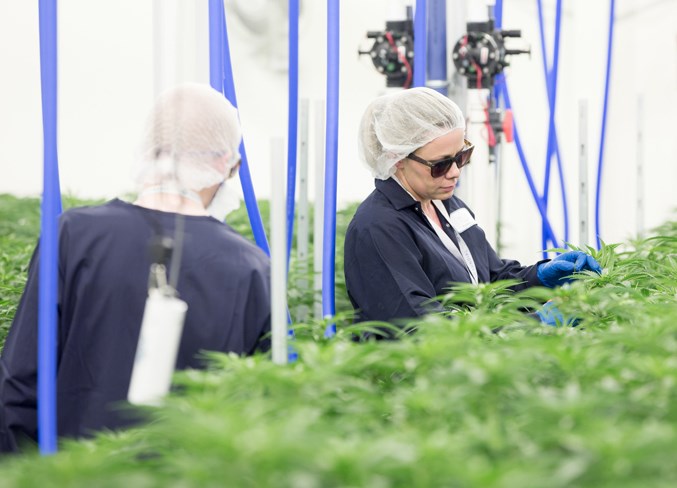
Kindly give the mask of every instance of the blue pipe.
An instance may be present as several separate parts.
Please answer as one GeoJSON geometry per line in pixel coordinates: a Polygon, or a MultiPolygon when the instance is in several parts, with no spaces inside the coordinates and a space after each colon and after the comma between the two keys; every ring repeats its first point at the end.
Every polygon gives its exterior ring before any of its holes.
{"type": "MultiPolygon", "coordinates": [[[[540,37],[542,49],[543,66],[549,105],[549,113],[548,136],[543,192],[543,200],[547,211],[549,199],[550,177],[552,159],[555,155],[558,168],[561,194],[562,198],[565,241],[569,241],[569,226],[568,207],[563,169],[555,124],[556,100],[557,90],[560,44],[562,0],[557,0],[556,5],[555,35],[554,42],[553,64],[552,69],[548,71],[547,48],[545,41],[542,0],[537,0],[540,37]]],[[[543,227],[542,238],[543,249],[548,248],[548,238],[543,227]]],[[[544,258],[548,254],[544,252],[544,258]]]]}
{"type": "MultiPolygon", "coordinates": [[[[225,11],[223,7],[223,2],[216,0],[210,0],[209,4],[210,26],[210,51],[215,50],[222,54],[222,75],[223,92],[226,98],[237,108],[237,101],[232,68],[225,11]],[[213,15],[222,26],[217,30],[211,28],[213,15]]],[[[241,159],[239,174],[243,190],[245,203],[256,244],[269,256],[270,250],[259,210],[254,190],[243,138],[239,148],[241,159]]],[[[210,68],[218,69],[218,62],[214,65],[210,65],[210,68]]],[[[217,74],[210,74],[210,78],[214,79],[218,74],[217,70],[217,74]]]]}
{"type": "Polygon", "coordinates": [[[210,78],[210,85],[216,90],[223,94],[223,82],[224,78],[223,61],[223,40],[222,23],[220,19],[220,13],[219,0],[209,0],[209,48],[210,78]]]}
{"type": "MultiPolygon", "coordinates": [[[[340,7],[339,0],[327,0],[327,90],[325,168],[323,245],[322,297],[323,317],[328,318],[335,316],[335,267],[337,169],[338,137],[339,103],[339,71],[340,7]]],[[[336,332],[336,324],[331,324],[326,327],[325,336],[332,337],[336,332]]]]}
{"type": "Polygon", "coordinates": [[[416,6],[414,22],[414,66],[413,87],[422,87],[426,85],[427,30],[427,0],[416,0],[416,6]]]}
{"type": "Polygon", "coordinates": [[[292,247],[295,211],[295,201],[297,153],[298,107],[299,73],[299,0],[289,0],[289,60],[288,99],[288,133],[287,156],[287,267],[288,270],[292,247]]]}
{"type": "Polygon", "coordinates": [[[557,74],[559,63],[561,20],[562,2],[558,0],[558,5],[556,25],[556,30],[554,60],[554,66],[557,67],[554,76],[554,86],[552,90],[553,97],[552,110],[552,133],[553,141],[552,143],[556,158],[558,168],[563,210],[564,238],[565,242],[569,242],[569,222],[568,203],[563,165],[558,142],[558,137],[554,119],[557,81],[557,74]]]}
{"type": "MultiPolygon", "coordinates": [[[[287,158],[287,272],[289,269],[293,238],[293,232],[295,217],[295,191],[296,187],[298,112],[299,68],[299,28],[300,0],[289,0],[289,54],[288,105],[288,133],[287,158]]],[[[291,344],[295,337],[294,329],[288,328],[288,363],[298,361],[298,353],[291,344]]],[[[287,313],[288,325],[292,323],[291,315],[288,308],[287,313]]]]}
{"type": "Polygon", "coordinates": [[[595,226],[597,249],[601,247],[600,211],[601,203],[600,199],[604,153],[609,96],[612,55],[613,37],[615,10],[615,0],[610,0],[610,15],[609,20],[608,43],[605,86],[600,144],[598,163],[596,190],[595,219],[595,226]]]}
{"type": "Polygon", "coordinates": [[[427,69],[427,79],[433,81],[443,81],[445,84],[441,86],[434,86],[433,88],[443,95],[448,96],[448,87],[446,84],[448,78],[447,69],[447,42],[446,19],[446,0],[431,0],[430,9],[430,16],[428,36],[427,69]]]}
{"type": "MultiPolygon", "coordinates": [[[[519,134],[516,120],[513,118],[513,130],[515,143],[522,166],[531,192],[540,214],[543,221],[548,238],[557,246],[558,242],[548,219],[547,212],[542,200],[538,194],[536,187],[530,172],[519,134]]],[[[512,107],[506,80],[501,74],[498,78],[499,82],[497,85],[498,90],[500,90],[506,109],[511,109],[512,107]]]]}
{"type": "Polygon", "coordinates": [[[494,16],[495,28],[497,29],[501,29],[503,21],[502,22],[503,14],[503,0],[496,0],[495,4],[494,5],[494,16]]]}
{"type": "MultiPolygon", "coordinates": [[[[502,29],[503,17],[503,0],[496,0],[493,13],[494,17],[494,24],[496,29],[502,29]]],[[[500,106],[500,100],[501,94],[500,90],[496,89],[494,91],[494,99],[496,107],[500,106]]],[[[496,84],[502,83],[503,75],[504,74],[500,73],[496,78],[496,84]]]]}
{"type": "Polygon", "coordinates": [[[57,374],[57,338],[58,316],[57,310],[58,290],[58,217],[62,210],[59,183],[57,141],[57,0],[39,0],[40,60],[44,150],[43,193],[41,207],[41,233],[39,251],[40,270],[39,274],[38,335],[38,393],[37,398],[38,442],[41,455],[51,455],[57,452],[56,384],[57,374]]]}
{"type": "MultiPolygon", "coordinates": [[[[542,0],[537,0],[537,7],[539,26],[539,35],[541,44],[542,62],[548,102],[549,114],[549,123],[550,117],[553,113],[552,104],[552,94],[551,71],[549,67],[546,42],[545,37],[542,0]]],[[[546,154],[544,180],[543,198],[544,206],[547,212],[548,202],[548,198],[550,175],[550,165],[552,154],[551,135],[552,135],[550,122],[548,128],[548,133],[546,154]]],[[[547,258],[548,239],[545,236],[544,226],[542,224],[542,254],[543,258],[547,258]]]]}
{"type": "MultiPolygon", "coordinates": [[[[232,71],[225,18],[225,12],[222,1],[217,0],[209,0],[210,69],[210,83],[213,88],[225,94],[232,104],[237,108],[237,103],[232,71]],[[228,68],[228,73],[224,72],[224,63],[228,68]]],[[[248,212],[256,243],[266,254],[270,255],[268,244],[259,211],[247,162],[244,141],[242,141],[239,149],[242,159],[240,171],[240,177],[244,192],[246,205],[248,212]]],[[[288,350],[288,362],[295,362],[298,358],[298,354],[290,344],[288,350]]],[[[288,335],[289,340],[294,338],[294,331],[289,328],[288,335]]],[[[291,323],[291,315],[287,309],[288,323],[291,323]]]]}
{"type": "MultiPolygon", "coordinates": [[[[531,192],[542,219],[546,234],[555,247],[560,247],[548,218],[547,211],[540,196],[539,195],[532,177],[529,168],[520,138],[516,119],[513,117],[513,130],[515,143],[520,161],[531,192]]],[[[512,109],[507,82],[502,72],[496,78],[496,96],[502,98],[505,109],[512,109]]],[[[502,29],[502,22],[503,4],[502,0],[497,0],[494,7],[495,25],[497,29],[502,29]]]]}
{"type": "Polygon", "coordinates": [[[544,26],[543,9],[542,0],[537,0],[537,11],[539,26],[539,36],[541,45],[542,59],[542,66],[544,74],[546,81],[546,85],[548,92],[548,97],[550,100],[550,87],[549,83],[550,79],[550,72],[547,53],[545,37],[544,26]]]}

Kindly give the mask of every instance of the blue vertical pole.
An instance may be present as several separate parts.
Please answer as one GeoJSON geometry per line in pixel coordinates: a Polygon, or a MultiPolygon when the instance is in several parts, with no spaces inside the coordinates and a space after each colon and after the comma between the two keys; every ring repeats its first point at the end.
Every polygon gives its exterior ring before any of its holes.
{"type": "Polygon", "coordinates": [[[62,210],[59,184],[57,142],[57,0],[39,0],[40,60],[44,150],[43,195],[41,209],[41,230],[39,260],[40,264],[39,279],[38,332],[38,395],[37,399],[38,421],[38,438],[39,448],[42,455],[50,455],[57,451],[56,391],[57,365],[57,336],[58,316],[57,311],[58,289],[58,217],[62,210]]]}
{"type": "Polygon", "coordinates": [[[416,6],[414,22],[414,68],[413,87],[422,87],[426,85],[427,39],[427,0],[416,0],[416,6]]]}
{"type": "MultiPolygon", "coordinates": [[[[209,4],[210,26],[210,52],[214,49],[221,49],[222,58],[223,60],[221,65],[223,90],[225,97],[237,108],[237,103],[229,45],[226,19],[222,1],[216,0],[210,0],[209,4]],[[220,28],[211,27],[212,22],[220,24],[220,28]],[[214,16],[218,20],[211,20],[214,16]]],[[[239,150],[241,157],[241,163],[239,173],[244,195],[245,203],[256,244],[269,256],[270,251],[254,190],[243,137],[239,150]]],[[[218,62],[214,66],[210,64],[210,68],[218,69],[218,62]]],[[[211,74],[209,78],[214,79],[218,74],[211,74]]]]}
{"type": "Polygon", "coordinates": [[[615,8],[615,0],[610,0],[610,11],[608,37],[606,72],[601,133],[598,160],[598,167],[596,187],[595,222],[595,228],[597,248],[601,248],[601,228],[600,219],[601,197],[601,187],[603,168],[607,116],[609,100],[611,70],[615,8]]]}
{"type": "Polygon", "coordinates": [[[299,66],[299,0],[289,0],[289,66],[288,89],[288,133],[287,156],[287,253],[287,268],[289,267],[293,238],[294,219],[297,157],[298,100],[299,66]]]}
{"type": "MultiPolygon", "coordinates": [[[[337,167],[338,141],[339,95],[339,51],[340,29],[340,7],[339,0],[327,0],[327,91],[325,169],[323,258],[323,270],[322,274],[323,290],[322,305],[324,318],[332,318],[335,314],[335,263],[336,217],[337,167]]],[[[336,331],[335,324],[330,324],[325,332],[325,336],[330,337],[334,335],[336,331]]]]}
{"type": "Polygon", "coordinates": [[[446,0],[430,0],[430,14],[428,38],[427,69],[427,78],[431,87],[440,93],[446,96],[448,95],[447,76],[447,42],[446,19],[446,0]]]}

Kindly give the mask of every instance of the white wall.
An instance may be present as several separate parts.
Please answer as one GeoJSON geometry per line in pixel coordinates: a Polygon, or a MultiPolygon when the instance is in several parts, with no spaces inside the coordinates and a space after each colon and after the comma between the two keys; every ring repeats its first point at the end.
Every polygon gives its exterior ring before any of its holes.
{"type": "MultiPolygon", "coordinates": [[[[62,190],[84,197],[110,197],[132,190],[130,179],[135,147],[147,112],[157,91],[180,80],[208,81],[206,0],[120,0],[116,2],[64,0],[59,1],[59,150],[62,190]]],[[[633,237],[638,223],[636,172],[637,97],[642,95],[644,108],[645,226],[650,228],[672,217],[677,203],[677,193],[671,188],[677,181],[677,139],[672,134],[677,97],[677,1],[618,0],[611,91],[602,193],[602,238],[609,243],[633,237]]],[[[286,2],[279,0],[226,0],[236,87],[249,159],[257,196],[270,196],[270,137],[286,137],[287,104],[286,49],[286,2]],[[248,19],[251,30],[239,20],[238,9],[248,19]]],[[[37,2],[0,1],[0,170],[0,192],[35,196],[41,190],[42,138],[41,130],[37,2]]],[[[557,99],[557,124],[570,210],[570,241],[578,244],[577,180],[578,102],[583,98],[589,102],[590,182],[595,183],[605,65],[609,2],[576,0],[565,3],[557,99]]],[[[341,72],[338,193],[340,203],[363,199],[373,188],[373,182],[356,154],[356,128],[363,110],[372,98],[384,92],[385,81],[366,58],[358,59],[357,48],[369,46],[365,31],[382,29],[393,0],[341,0],[341,72]]],[[[504,0],[504,28],[522,28],[523,38],[532,45],[533,55],[515,57],[507,73],[517,123],[535,181],[542,190],[548,119],[547,101],[541,63],[535,0],[504,0]]],[[[536,260],[541,245],[539,218],[513,146],[504,147],[503,255],[529,262],[536,260]]],[[[325,1],[307,0],[302,3],[301,34],[301,96],[315,101],[325,97],[326,21],[325,1]]],[[[558,236],[563,236],[556,170],[552,177],[550,215],[558,236]]],[[[481,223],[494,196],[478,193],[467,203],[476,208],[481,223]]],[[[546,37],[553,40],[554,0],[545,1],[546,37]]],[[[468,0],[465,10],[473,17],[484,15],[484,1],[468,0]]],[[[455,0],[447,17],[458,25],[462,0],[455,0]]],[[[457,100],[464,107],[476,103],[477,97],[470,91],[470,100],[457,100]]],[[[467,175],[471,180],[473,168],[485,164],[477,156],[467,175]]],[[[282,163],[286,155],[276,155],[282,163]]]]}
{"type": "MultiPolygon", "coordinates": [[[[62,191],[87,197],[112,196],[128,188],[130,162],[143,122],[143,114],[151,107],[153,92],[152,2],[123,1],[114,2],[59,1],[58,78],[58,141],[62,191]]],[[[42,141],[38,22],[37,2],[17,2],[2,0],[0,4],[0,58],[2,65],[0,80],[0,165],[2,172],[0,191],[23,195],[39,194],[42,186],[42,141]]]]}

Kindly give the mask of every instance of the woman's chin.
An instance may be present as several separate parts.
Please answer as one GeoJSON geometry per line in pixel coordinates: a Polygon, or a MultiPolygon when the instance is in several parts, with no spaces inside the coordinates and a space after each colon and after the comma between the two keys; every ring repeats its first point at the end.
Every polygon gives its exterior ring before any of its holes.
{"type": "Polygon", "coordinates": [[[455,189],[455,186],[451,186],[449,187],[445,187],[440,189],[439,192],[440,198],[438,199],[447,199],[452,197],[455,189]]]}

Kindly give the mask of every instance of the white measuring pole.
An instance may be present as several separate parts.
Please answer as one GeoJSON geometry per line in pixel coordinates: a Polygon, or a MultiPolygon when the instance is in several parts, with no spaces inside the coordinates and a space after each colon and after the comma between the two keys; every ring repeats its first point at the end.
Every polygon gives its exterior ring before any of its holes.
{"type": "MultiPolygon", "coordinates": [[[[299,139],[299,158],[298,173],[299,177],[298,196],[297,219],[297,251],[298,269],[300,277],[297,281],[297,286],[299,290],[303,292],[308,290],[309,284],[307,277],[308,267],[309,243],[309,213],[308,190],[308,170],[309,106],[309,101],[303,98],[300,102],[299,139]]],[[[296,311],[296,320],[301,323],[307,319],[308,309],[307,305],[300,305],[296,311]]]]}
{"type": "Polygon", "coordinates": [[[579,246],[582,247],[589,245],[589,224],[588,209],[589,195],[588,172],[588,113],[587,100],[580,100],[579,103],[579,246]]]}
{"type": "Polygon", "coordinates": [[[325,157],[325,103],[322,99],[315,102],[314,116],[315,126],[315,180],[314,213],[313,242],[314,258],[313,260],[315,301],[314,314],[315,318],[319,320],[323,319],[322,305],[321,301],[322,289],[323,242],[324,222],[323,223],[324,214],[324,179],[325,157]]]}
{"type": "Polygon", "coordinates": [[[636,229],[637,237],[640,238],[643,236],[645,230],[644,225],[644,209],[645,205],[644,182],[644,105],[642,95],[639,95],[637,102],[637,143],[636,180],[637,203],[636,206],[637,210],[636,219],[636,229]]]}
{"type": "Polygon", "coordinates": [[[284,144],[283,139],[277,137],[271,139],[271,173],[272,177],[270,210],[271,246],[271,305],[272,359],[275,364],[286,364],[288,359],[287,344],[287,315],[286,284],[287,278],[286,267],[287,259],[286,204],[286,172],[284,144]]]}
{"type": "Polygon", "coordinates": [[[153,71],[154,93],[156,97],[167,89],[185,81],[209,81],[209,63],[208,10],[205,2],[187,2],[180,0],[153,0],[153,71]]]}
{"type": "Polygon", "coordinates": [[[501,255],[503,250],[502,235],[502,214],[503,200],[504,164],[504,145],[506,144],[505,137],[502,133],[498,135],[496,150],[495,170],[496,172],[496,204],[495,213],[496,217],[495,240],[495,249],[498,254],[501,255]]]}

